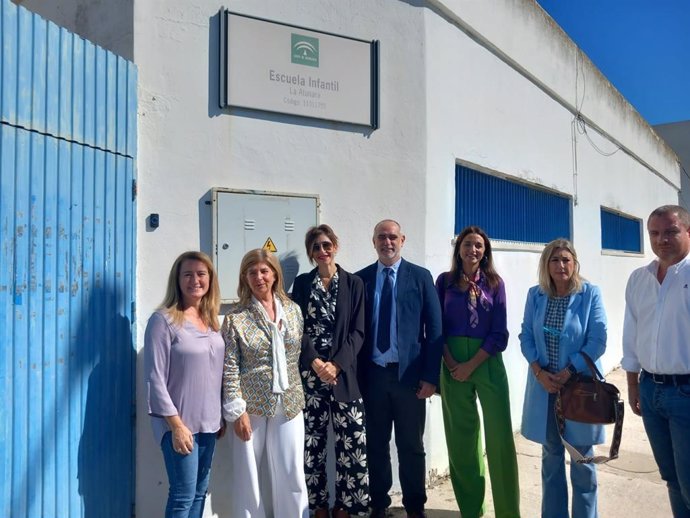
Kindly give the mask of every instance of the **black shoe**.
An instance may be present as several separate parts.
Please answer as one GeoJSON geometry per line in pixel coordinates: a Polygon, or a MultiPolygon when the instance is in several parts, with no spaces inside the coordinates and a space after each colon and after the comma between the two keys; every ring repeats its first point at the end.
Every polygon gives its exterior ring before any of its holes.
{"type": "Polygon", "coordinates": [[[407,518],[426,518],[426,515],[424,511],[407,511],[407,518]]]}

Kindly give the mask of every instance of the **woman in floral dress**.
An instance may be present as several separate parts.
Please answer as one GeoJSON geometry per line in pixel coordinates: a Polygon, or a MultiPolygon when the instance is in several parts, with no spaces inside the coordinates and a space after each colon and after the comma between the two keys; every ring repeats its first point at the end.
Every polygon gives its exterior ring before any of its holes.
{"type": "Polygon", "coordinates": [[[305,473],[309,497],[309,505],[316,518],[329,518],[329,495],[327,487],[326,466],[329,421],[333,426],[336,460],[336,473],[333,518],[343,518],[364,513],[368,510],[368,482],[364,409],[357,381],[357,355],[363,344],[365,323],[363,283],[359,278],[347,272],[334,262],[338,247],[338,238],[328,224],[308,229],[305,239],[306,252],[315,269],[296,278],[293,290],[293,300],[301,307],[307,335],[300,360],[306,397],[305,420],[305,473]]]}

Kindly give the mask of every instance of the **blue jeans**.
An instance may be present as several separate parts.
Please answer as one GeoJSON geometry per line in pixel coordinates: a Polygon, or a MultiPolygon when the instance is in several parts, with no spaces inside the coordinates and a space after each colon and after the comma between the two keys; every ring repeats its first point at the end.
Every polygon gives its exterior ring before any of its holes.
{"type": "Polygon", "coordinates": [[[174,451],[171,432],[166,432],[162,438],[161,445],[169,481],[169,494],[164,518],[202,518],[207,490],[209,482],[211,465],[216,442],[216,433],[198,433],[193,435],[194,445],[192,452],[188,455],[183,455],[174,451]]]}
{"type": "MultiPolygon", "coordinates": [[[[542,518],[566,518],[570,516],[568,512],[568,491],[565,470],[565,449],[561,441],[558,431],[553,408],[555,400],[555,395],[550,393],[547,421],[547,430],[546,443],[542,447],[542,518]]],[[[581,464],[571,461],[570,468],[570,477],[573,490],[572,501],[572,518],[597,518],[597,478],[595,464],[581,464]]],[[[583,456],[593,456],[593,446],[574,446],[583,456]]]]}
{"type": "Polygon", "coordinates": [[[670,502],[674,518],[690,518],[690,384],[678,385],[663,385],[655,383],[651,378],[643,374],[640,381],[640,401],[643,421],[661,477],[667,484],[670,502]]]}

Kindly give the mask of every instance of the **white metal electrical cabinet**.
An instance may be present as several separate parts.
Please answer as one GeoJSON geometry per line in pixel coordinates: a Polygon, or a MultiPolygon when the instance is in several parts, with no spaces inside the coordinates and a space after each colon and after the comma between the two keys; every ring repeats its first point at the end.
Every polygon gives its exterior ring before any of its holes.
{"type": "Polygon", "coordinates": [[[317,195],[279,193],[216,188],[212,190],[214,262],[218,273],[222,302],[225,303],[237,300],[237,290],[241,260],[247,251],[257,248],[267,248],[278,256],[283,271],[286,291],[290,292],[295,276],[311,269],[304,247],[304,237],[308,228],[318,224],[319,199],[317,195]]]}

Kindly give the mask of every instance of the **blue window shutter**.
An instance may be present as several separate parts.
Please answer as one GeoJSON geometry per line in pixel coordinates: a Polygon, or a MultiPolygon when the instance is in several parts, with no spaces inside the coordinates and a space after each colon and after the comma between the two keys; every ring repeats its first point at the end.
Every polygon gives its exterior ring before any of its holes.
{"type": "Polygon", "coordinates": [[[614,211],[601,207],[601,249],[638,253],[642,252],[641,232],[642,228],[642,223],[640,219],[622,215],[614,211]]]}
{"type": "Polygon", "coordinates": [[[493,239],[497,239],[533,243],[546,243],[558,237],[571,238],[571,199],[567,196],[530,186],[524,183],[509,180],[483,173],[461,165],[456,165],[456,187],[455,230],[456,234],[469,225],[481,226],[493,239]]]}

